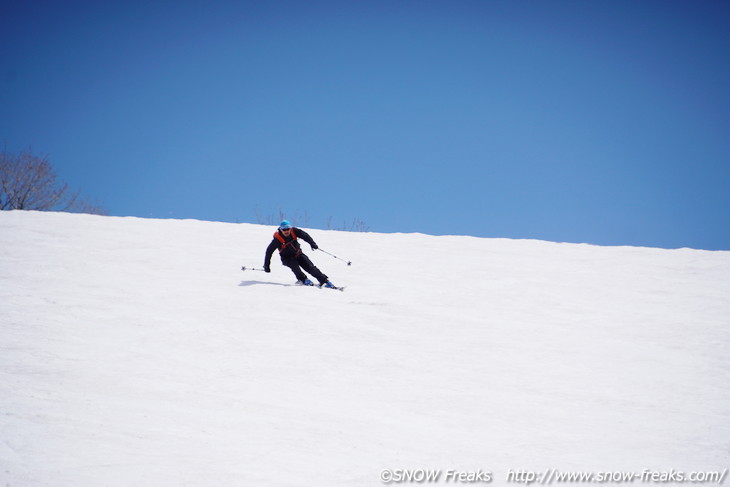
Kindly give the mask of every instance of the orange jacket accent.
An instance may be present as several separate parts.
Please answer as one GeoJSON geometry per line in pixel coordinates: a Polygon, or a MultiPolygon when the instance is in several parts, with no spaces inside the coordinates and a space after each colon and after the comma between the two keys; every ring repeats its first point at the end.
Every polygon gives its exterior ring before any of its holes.
{"type": "MultiPolygon", "coordinates": [[[[279,241],[286,247],[287,243],[282,235],[281,235],[278,231],[274,233],[274,238],[275,238],[279,241]]],[[[296,241],[297,237],[293,228],[292,227],[291,232],[292,241],[296,241]]],[[[281,253],[281,247],[279,250],[280,250],[281,253]]]]}
{"type": "Polygon", "coordinates": [[[301,250],[297,242],[297,236],[293,227],[291,230],[291,240],[287,242],[283,236],[278,231],[274,233],[274,238],[282,244],[278,249],[280,254],[284,252],[289,245],[295,252],[295,257],[297,257],[301,254],[301,250]]]}

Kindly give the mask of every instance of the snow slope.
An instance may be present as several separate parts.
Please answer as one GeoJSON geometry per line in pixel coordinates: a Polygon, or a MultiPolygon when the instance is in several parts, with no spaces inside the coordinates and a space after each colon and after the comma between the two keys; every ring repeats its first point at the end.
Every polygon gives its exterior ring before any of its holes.
{"type": "Polygon", "coordinates": [[[240,271],[242,265],[261,266],[273,227],[183,220],[160,220],[14,211],[0,214],[0,486],[378,486],[382,469],[452,469],[493,472],[493,485],[504,485],[511,470],[722,470],[730,465],[730,252],[597,246],[450,236],[310,231],[323,249],[353,261],[351,268],[321,252],[306,252],[335,283],[349,286],[345,292],[293,286],[293,275],[274,258],[272,274],[240,271]]]}

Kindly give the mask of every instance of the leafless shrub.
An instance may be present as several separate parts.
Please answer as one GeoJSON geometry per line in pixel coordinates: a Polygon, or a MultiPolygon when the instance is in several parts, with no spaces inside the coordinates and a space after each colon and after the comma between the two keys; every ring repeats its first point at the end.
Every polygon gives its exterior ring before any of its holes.
{"type": "MultiPolygon", "coordinates": [[[[295,226],[310,227],[310,219],[309,214],[305,211],[303,216],[298,213],[289,217],[281,208],[278,211],[278,220],[276,215],[272,214],[264,215],[257,205],[255,209],[256,223],[264,225],[278,225],[282,220],[287,219],[295,226]]],[[[369,231],[369,226],[362,220],[356,217],[349,225],[346,221],[339,225],[334,225],[331,216],[327,220],[325,229],[330,230],[335,230],[355,232],[365,232],[369,231]]]]}
{"type": "Polygon", "coordinates": [[[369,226],[362,220],[358,218],[354,218],[352,222],[348,225],[346,221],[342,221],[344,222],[338,226],[337,226],[332,223],[332,217],[329,217],[327,221],[327,230],[334,230],[354,232],[369,232],[369,226]]]}

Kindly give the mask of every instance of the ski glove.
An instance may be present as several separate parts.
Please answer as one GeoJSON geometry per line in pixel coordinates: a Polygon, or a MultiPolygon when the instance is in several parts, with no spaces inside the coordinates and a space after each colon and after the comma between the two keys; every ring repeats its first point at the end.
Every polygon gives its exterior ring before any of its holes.
{"type": "Polygon", "coordinates": [[[271,271],[269,266],[267,265],[268,266],[264,266],[264,270],[266,273],[270,273],[271,271]]]}
{"type": "Polygon", "coordinates": [[[317,250],[318,248],[317,244],[316,243],[312,243],[311,246],[312,250],[317,250]]]}

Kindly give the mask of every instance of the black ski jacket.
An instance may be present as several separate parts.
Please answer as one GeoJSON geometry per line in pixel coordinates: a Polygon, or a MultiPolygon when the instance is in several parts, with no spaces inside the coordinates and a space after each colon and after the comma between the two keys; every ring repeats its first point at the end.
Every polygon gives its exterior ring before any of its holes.
{"type": "Polygon", "coordinates": [[[297,258],[302,252],[298,239],[302,239],[308,243],[314,248],[318,248],[316,244],[309,234],[298,228],[293,228],[290,234],[287,238],[279,229],[274,235],[274,237],[266,250],[264,268],[270,267],[271,257],[275,250],[279,250],[282,262],[297,258]]]}

